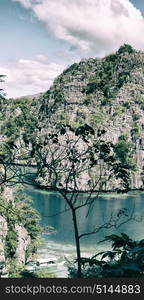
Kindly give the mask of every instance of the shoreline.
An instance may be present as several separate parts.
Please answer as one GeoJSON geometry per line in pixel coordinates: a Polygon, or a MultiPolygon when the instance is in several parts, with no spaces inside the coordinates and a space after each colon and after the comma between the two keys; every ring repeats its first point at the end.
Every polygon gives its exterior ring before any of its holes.
{"type": "MultiPolygon", "coordinates": [[[[40,186],[35,184],[31,184],[31,188],[32,187],[37,190],[41,191],[41,190],[49,192],[58,192],[75,193],[83,194],[88,193],[93,193],[91,194],[95,193],[104,194],[110,193],[123,194],[128,194],[130,192],[144,192],[144,188],[137,188],[126,190],[114,189],[116,190],[92,190],[94,191],[90,190],[75,190],[73,191],[69,190],[65,191],[64,189],[54,188],[55,187],[40,186]]],[[[26,184],[26,186],[29,186],[29,184],[26,184]]]]}

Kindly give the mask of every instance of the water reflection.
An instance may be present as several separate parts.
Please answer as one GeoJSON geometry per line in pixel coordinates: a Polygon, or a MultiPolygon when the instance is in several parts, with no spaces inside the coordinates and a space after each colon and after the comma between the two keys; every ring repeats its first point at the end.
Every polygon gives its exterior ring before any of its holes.
{"type": "MultiPolygon", "coordinates": [[[[27,194],[31,196],[33,200],[34,206],[39,212],[41,216],[41,226],[51,226],[55,229],[53,232],[43,235],[43,243],[39,250],[39,253],[42,259],[47,257],[52,258],[56,258],[64,263],[66,257],[70,259],[75,256],[74,234],[71,213],[70,211],[59,213],[66,209],[66,203],[58,193],[41,191],[30,188],[26,190],[27,194]]],[[[133,218],[139,219],[144,216],[144,193],[137,192],[133,193],[119,195],[115,194],[108,194],[100,196],[95,202],[90,211],[90,212],[87,218],[87,207],[82,208],[77,212],[77,216],[79,225],[80,233],[89,232],[93,230],[93,226],[99,226],[110,219],[111,214],[116,215],[119,210],[126,208],[129,215],[134,207],[134,213],[133,218]]],[[[88,256],[102,250],[105,245],[97,243],[107,235],[114,233],[126,232],[131,238],[138,240],[144,238],[143,225],[144,227],[144,218],[140,222],[136,222],[132,220],[122,226],[118,229],[106,229],[102,230],[95,235],[83,238],[81,241],[83,254],[88,256]]],[[[64,275],[64,270],[61,269],[64,275]]]]}
{"type": "MultiPolygon", "coordinates": [[[[86,232],[90,232],[93,228],[93,226],[98,226],[102,225],[106,221],[108,221],[112,213],[115,215],[120,210],[126,208],[128,215],[134,209],[134,213],[133,217],[140,219],[144,214],[144,193],[140,193],[130,193],[126,195],[109,194],[103,195],[96,199],[94,204],[91,209],[89,214],[86,218],[88,208],[86,207],[81,208],[77,213],[77,216],[81,233],[86,232]]],[[[59,194],[54,192],[47,192],[31,189],[27,189],[26,191],[32,198],[34,203],[34,207],[38,210],[41,216],[41,225],[46,226],[51,225],[54,229],[55,234],[51,234],[51,240],[64,243],[73,243],[74,239],[72,220],[71,215],[71,211],[69,211],[62,213],[67,207],[65,202],[59,194]]],[[[140,222],[136,222],[132,220],[122,226],[118,229],[118,233],[124,231],[132,237],[132,238],[137,239],[137,238],[142,239],[144,235],[143,231],[144,219],[140,222]]],[[[105,230],[98,233],[96,237],[91,236],[87,239],[83,239],[83,243],[95,244],[96,240],[101,240],[105,235],[110,233],[116,231],[115,229],[105,230]]],[[[49,235],[44,237],[49,240],[49,235]]]]}

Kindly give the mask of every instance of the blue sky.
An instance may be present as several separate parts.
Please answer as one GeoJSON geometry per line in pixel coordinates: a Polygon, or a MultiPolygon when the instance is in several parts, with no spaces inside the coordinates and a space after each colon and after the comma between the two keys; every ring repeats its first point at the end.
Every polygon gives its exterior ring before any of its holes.
{"type": "Polygon", "coordinates": [[[126,42],[131,44],[138,49],[144,49],[144,41],[142,40],[144,28],[144,0],[75,0],[71,1],[67,0],[0,0],[0,26],[1,52],[0,59],[0,73],[7,75],[6,81],[4,87],[8,97],[15,97],[29,94],[33,94],[47,90],[52,83],[55,77],[62,72],[62,70],[72,63],[88,57],[101,57],[115,51],[122,44],[126,42]]]}
{"type": "Polygon", "coordinates": [[[13,2],[12,0],[0,0],[0,27],[1,45],[1,49],[0,62],[11,61],[21,57],[23,58],[32,59],[34,56],[39,54],[48,55],[50,60],[58,60],[57,55],[57,49],[65,50],[69,48],[69,47],[66,43],[54,38],[45,28],[34,16],[30,10],[23,9],[25,8],[17,2],[13,2]]]}
{"type": "Polygon", "coordinates": [[[131,1],[137,8],[141,10],[144,15],[144,1],[142,0],[131,0],[131,1]]]}

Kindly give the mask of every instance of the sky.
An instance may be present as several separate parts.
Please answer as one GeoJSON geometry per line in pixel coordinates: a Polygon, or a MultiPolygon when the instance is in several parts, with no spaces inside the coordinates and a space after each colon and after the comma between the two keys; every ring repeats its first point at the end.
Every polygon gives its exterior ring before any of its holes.
{"type": "Polygon", "coordinates": [[[139,50],[144,50],[144,40],[143,36],[144,30],[144,0],[46,0],[0,0],[0,74],[6,74],[5,82],[1,84],[8,97],[19,97],[27,95],[31,95],[46,91],[52,84],[54,79],[66,68],[73,63],[89,57],[102,57],[116,51],[122,44],[127,43],[139,50]]]}

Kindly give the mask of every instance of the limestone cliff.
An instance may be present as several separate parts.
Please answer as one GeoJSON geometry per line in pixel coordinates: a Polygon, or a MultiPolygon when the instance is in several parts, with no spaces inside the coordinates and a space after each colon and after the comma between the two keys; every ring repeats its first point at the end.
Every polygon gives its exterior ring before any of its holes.
{"type": "MultiPolygon", "coordinates": [[[[110,141],[116,144],[121,140],[131,144],[133,151],[133,162],[136,166],[131,175],[131,188],[143,188],[144,180],[144,106],[144,52],[138,51],[134,49],[129,45],[124,45],[115,53],[101,59],[97,58],[92,58],[80,61],[79,63],[75,63],[68,68],[59,76],[55,80],[53,84],[47,92],[33,99],[13,99],[10,103],[6,101],[2,104],[2,109],[0,113],[0,122],[2,129],[0,138],[3,144],[7,141],[9,149],[16,149],[20,146],[24,147],[28,150],[32,150],[31,153],[34,162],[34,153],[36,149],[35,143],[41,138],[41,148],[43,143],[45,143],[43,137],[60,124],[66,124],[76,128],[82,125],[87,124],[96,130],[98,135],[100,131],[103,132],[103,140],[110,141]]],[[[108,188],[116,186],[116,181],[108,188]]],[[[81,185],[86,181],[83,177],[81,185]]],[[[84,174],[85,179],[87,174],[84,174]]]]}
{"type": "Polygon", "coordinates": [[[130,45],[123,45],[117,52],[102,59],[88,59],[74,64],[67,69],[55,80],[53,85],[40,99],[42,102],[39,113],[39,123],[41,132],[47,130],[50,125],[48,125],[50,117],[53,118],[53,124],[58,122],[67,123],[73,126],[79,126],[86,123],[97,129],[105,130],[104,139],[117,143],[120,137],[124,137],[126,141],[131,143],[134,151],[133,161],[136,165],[136,169],[134,174],[132,174],[131,188],[143,188],[144,150],[144,69],[144,53],[134,50],[130,45]]]}
{"type": "MultiPolygon", "coordinates": [[[[0,277],[9,277],[10,265],[12,261],[16,263],[19,267],[23,267],[32,254],[33,249],[32,245],[33,241],[36,237],[36,231],[35,234],[35,238],[34,238],[31,233],[29,229],[28,231],[25,217],[24,204],[14,196],[16,190],[9,187],[5,187],[1,192],[0,197],[0,252],[0,264],[1,268],[0,273],[1,273],[0,277]],[[31,251],[28,250],[31,246],[31,251]],[[28,251],[30,252],[28,256],[28,251]]],[[[28,220],[29,210],[32,211],[32,207],[26,206],[27,210],[27,218],[28,220]]],[[[28,222],[29,227],[30,229],[30,220],[28,222]]],[[[31,219],[33,219],[33,216],[31,212],[31,219]]],[[[35,219],[37,220],[37,215],[35,215],[35,219]]],[[[33,224],[35,222],[32,220],[33,224]]],[[[19,193],[18,196],[19,198],[19,193]]]]}

